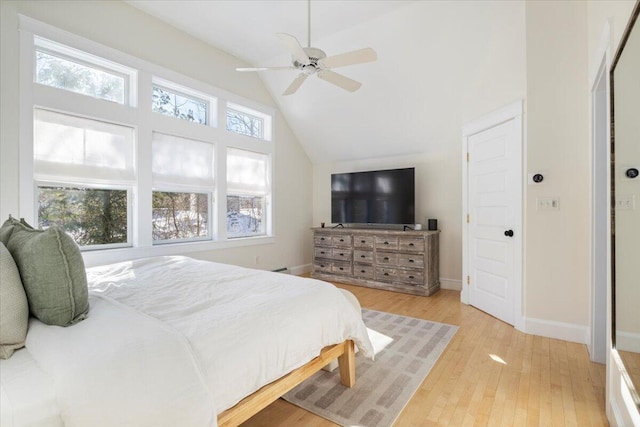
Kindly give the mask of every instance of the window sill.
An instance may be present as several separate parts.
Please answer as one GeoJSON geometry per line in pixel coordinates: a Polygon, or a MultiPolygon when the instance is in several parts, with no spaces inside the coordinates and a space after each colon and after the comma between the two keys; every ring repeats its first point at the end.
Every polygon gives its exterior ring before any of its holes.
{"type": "Polygon", "coordinates": [[[203,241],[156,245],[152,246],[119,248],[99,250],[95,250],[82,252],[82,254],[86,267],[90,267],[140,258],[156,256],[183,255],[195,252],[211,251],[232,248],[271,244],[275,243],[275,236],[259,236],[255,237],[237,238],[222,241],[203,241]]]}

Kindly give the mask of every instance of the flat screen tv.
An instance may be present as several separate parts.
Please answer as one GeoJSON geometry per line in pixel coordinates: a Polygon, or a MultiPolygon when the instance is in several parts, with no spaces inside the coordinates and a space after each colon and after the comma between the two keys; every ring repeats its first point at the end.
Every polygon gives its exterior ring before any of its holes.
{"type": "Polygon", "coordinates": [[[415,224],[415,168],[398,169],[348,173],[332,174],[331,178],[332,214],[331,223],[352,224],[415,224]]]}

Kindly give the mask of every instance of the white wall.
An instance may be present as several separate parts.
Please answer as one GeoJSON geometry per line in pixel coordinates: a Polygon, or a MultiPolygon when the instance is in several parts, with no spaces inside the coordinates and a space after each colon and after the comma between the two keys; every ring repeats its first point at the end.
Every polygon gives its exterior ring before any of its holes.
{"type": "MultiPolygon", "coordinates": [[[[18,114],[19,93],[18,60],[18,13],[25,15],[94,41],[250,99],[271,106],[276,105],[257,76],[237,73],[233,68],[246,65],[230,55],[215,49],[121,2],[47,1],[3,1],[1,3],[2,18],[0,84],[1,90],[0,163],[0,218],[4,219],[10,214],[19,217],[18,170],[19,159],[18,152],[19,143],[30,145],[31,141],[19,141],[18,114]]],[[[246,266],[270,269],[286,266],[298,266],[309,262],[311,243],[309,228],[311,224],[311,163],[290,130],[282,115],[277,114],[275,121],[276,156],[275,161],[275,225],[276,243],[190,254],[195,257],[226,262],[246,266]]]]}
{"type": "MultiPolygon", "coordinates": [[[[384,121],[373,122],[361,116],[362,112],[354,111],[353,119],[362,125],[348,128],[349,136],[341,144],[342,155],[359,160],[314,164],[313,222],[316,226],[323,222],[330,223],[330,174],[334,173],[416,166],[416,223],[426,223],[426,218],[436,218],[440,230],[440,272],[443,287],[461,289],[462,209],[462,125],[523,97],[526,92],[525,21],[524,2],[417,2],[375,22],[382,28],[396,28],[402,32],[410,32],[408,44],[391,48],[392,39],[384,40],[386,32],[380,31],[378,40],[371,41],[381,52],[395,55],[396,60],[386,74],[389,83],[375,90],[376,98],[369,101],[388,111],[384,121]],[[381,151],[380,145],[411,153],[395,157],[374,157],[372,153],[381,151]],[[371,137],[370,129],[393,129],[393,138],[371,137]],[[429,80],[423,79],[422,66],[429,67],[429,80]],[[444,118],[440,117],[442,110],[455,112],[444,118]],[[418,55],[412,60],[403,61],[412,55],[418,55]],[[364,126],[363,133],[358,132],[364,126]]],[[[298,135],[315,132],[311,130],[297,130],[298,135]]],[[[324,126],[325,122],[319,120],[317,126],[324,126]]],[[[322,149],[318,146],[312,153],[322,149]]],[[[316,157],[326,158],[329,154],[316,157]]]]}
{"type": "Polygon", "coordinates": [[[527,185],[526,207],[524,312],[527,319],[526,332],[537,332],[550,322],[563,334],[556,337],[587,343],[589,319],[590,271],[589,235],[590,201],[589,124],[589,95],[587,63],[587,2],[565,1],[549,2],[527,2],[527,168],[529,173],[542,172],[545,176],[543,183],[527,185]],[[537,211],[536,200],[540,197],[554,197],[559,199],[559,211],[537,211]]]}

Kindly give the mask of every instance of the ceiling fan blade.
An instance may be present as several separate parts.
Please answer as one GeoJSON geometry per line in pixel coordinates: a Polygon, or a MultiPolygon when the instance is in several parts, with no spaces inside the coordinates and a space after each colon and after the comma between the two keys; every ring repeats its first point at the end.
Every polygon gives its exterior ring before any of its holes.
{"type": "Polygon", "coordinates": [[[305,65],[309,65],[310,63],[309,57],[307,56],[302,47],[298,41],[295,37],[289,34],[283,33],[277,33],[277,35],[296,60],[300,63],[305,65]]]}
{"type": "Polygon", "coordinates": [[[334,68],[370,62],[377,60],[377,54],[372,48],[364,48],[361,49],[333,56],[327,57],[319,61],[321,65],[329,69],[334,68]]]}
{"type": "Polygon", "coordinates": [[[290,95],[296,92],[309,75],[301,72],[294,80],[287,89],[283,92],[282,96],[290,95]]]}
{"type": "Polygon", "coordinates": [[[282,66],[278,67],[260,67],[250,68],[252,67],[246,68],[236,68],[236,71],[243,72],[265,71],[270,70],[283,70],[294,69],[294,67],[290,66],[282,66]]]}
{"type": "Polygon", "coordinates": [[[318,71],[318,77],[341,88],[350,92],[353,92],[357,90],[361,87],[361,83],[342,75],[329,70],[322,70],[318,71]]]}

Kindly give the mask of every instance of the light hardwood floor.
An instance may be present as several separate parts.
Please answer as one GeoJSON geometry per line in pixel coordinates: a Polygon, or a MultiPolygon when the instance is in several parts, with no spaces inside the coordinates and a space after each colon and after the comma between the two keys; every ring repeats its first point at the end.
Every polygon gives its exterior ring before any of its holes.
{"type": "MultiPolygon", "coordinates": [[[[451,324],[460,326],[456,335],[397,420],[396,426],[608,426],[604,409],[605,389],[605,366],[590,362],[585,345],[525,334],[502,322],[472,307],[459,303],[460,295],[458,291],[442,290],[429,298],[347,285],[337,284],[355,294],[363,307],[413,317],[451,324]]],[[[279,399],[242,425],[246,427],[269,426],[290,426],[329,427],[335,424],[279,399]]]]}

